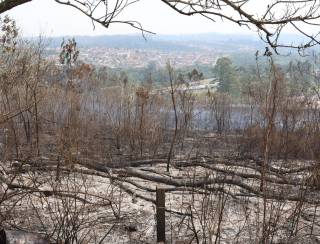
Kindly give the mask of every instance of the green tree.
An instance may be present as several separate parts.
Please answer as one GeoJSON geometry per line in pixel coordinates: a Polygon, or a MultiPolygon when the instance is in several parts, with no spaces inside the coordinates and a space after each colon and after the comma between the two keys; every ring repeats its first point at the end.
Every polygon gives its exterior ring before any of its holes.
{"type": "Polygon", "coordinates": [[[191,72],[187,72],[189,73],[187,74],[190,81],[198,81],[203,79],[203,73],[198,71],[198,70],[194,68],[191,72]]]}
{"type": "Polygon", "coordinates": [[[218,91],[228,93],[234,93],[235,89],[233,88],[237,88],[237,81],[236,70],[232,63],[232,61],[227,57],[223,57],[218,59],[215,66],[214,67],[213,71],[216,76],[216,77],[219,82],[218,91]]]}
{"type": "Polygon", "coordinates": [[[311,87],[311,83],[313,78],[312,72],[313,74],[312,65],[308,60],[305,61],[290,61],[290,62],[287,69],[287,75],[289,83],[289,87],[291,95],[300,95],[302,91],[303,92],[307,92],[311,87]]]}

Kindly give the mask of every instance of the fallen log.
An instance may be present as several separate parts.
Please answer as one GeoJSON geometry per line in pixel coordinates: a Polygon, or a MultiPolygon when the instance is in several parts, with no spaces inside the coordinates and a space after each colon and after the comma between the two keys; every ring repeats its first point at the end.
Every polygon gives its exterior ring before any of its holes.
{"type": "Polygon", "coordinates": [[[2,229],[0,232],[0,243],[3,244],[49,244],[49,241],[44,238],[39,234],[35,233],[31,233],[23,231],[17,230],[8,230],[2,229]]]}
{"type": "Polygon", "coordinates": [[[254,194],[258,197],[263,197],[267,199],[273,199],[283,201],[285,200],[290,201],[303,201],[307,203],[314,204],[319,204],[320,200],[312,197],[308,197],[304,196],[303,199],[299,196],[299,192],[295,192],[290,195],[287,194],[285,195],[278,190],[276,191],[271,191],[262,192],[256,187],[251,186],[239,180],[231,178],[212,178],[192,180],[191,179],[187,180],[178,180],[170,178],[158,176],[159,175],[149,175],[142,171],[132,168],[127,168],[126,171],[129,176],[138,178],[153,182],[161,183],[164,184],[179,187],[207,187],[212,184],[227,185],[232,185],[241,188],[250,193],[254,194]]]}

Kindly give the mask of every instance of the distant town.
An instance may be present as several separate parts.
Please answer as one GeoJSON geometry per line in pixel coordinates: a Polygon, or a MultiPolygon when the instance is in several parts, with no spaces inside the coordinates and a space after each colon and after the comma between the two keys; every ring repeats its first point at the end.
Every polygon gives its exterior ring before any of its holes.
{"type": "MultiPolygon", "coordinates": [[[[151,36],[145,41],[140,35],[99,36],[95,37],[85,36],[75,36],[80,53],[80,58],[83,62],[97,66],[106,66],[110,68],[144,68],[151,64],[160,67],[164,67],[168,60],[176,68],[198,65],[205,65],[209,66],[214,65],[219,57],[233,55],[241,53],[253,53],[260,49],[264,50],[264,47],[251,37],[242,35],[224,35],[213,33],[196,35],[151,36]]],[[[61,51],[61,42],[73,37],[57,37],[48,39],[47,55],[58,62],[57,54],[61,51]]],[[[242,58],[237,55],[238,58],[242,58]]]]}
{"type": "MultiPolygon", "coordinates": [[[[175,51],[177,52],[154,50],[131,49],[125,48],[117,48],[95,47],[88,48],[80,48],[80,58],[83,62],[97,66],[107,66],[111,68],[140,68],[147,67],[151,63],[159,67],[165,66],[168,59],[176,67],[190,66],[198,64],[207,65],[214,65],[218,56],[215,52],[211,51],[203,52],[193,52],[175,51]]],[[[51,55],[48,57],[58,61],[58,54],[61,48],[51,48],[50,51],[51,55]]]]}

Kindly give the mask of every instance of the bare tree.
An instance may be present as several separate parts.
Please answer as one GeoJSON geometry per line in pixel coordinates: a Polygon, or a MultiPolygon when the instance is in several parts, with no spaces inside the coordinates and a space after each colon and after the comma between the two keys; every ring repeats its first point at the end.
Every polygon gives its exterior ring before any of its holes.
{"type": "MultiPolygon", "coordinates": [[[[264,41],[276,52],[278,47],[286,47],[295,48],[300,51],[306,48],[319,44],[319,32],[311,28],[319,26],[320,12],[320,1],[316,0],[290,0],[286,1],[278,0],[271,0],[260,3],[259,8],[256,7],[257,2],[252,0],[159,0],[180,14],[188,16],[199,15],[210,20],[215,22],[219,19],[235,23],[237,25],[246,27],[257,32],[260,37],[264,41]],[[299,43],[291,43],[291,41],[286,41],[282,42],[280,37],[284,30],[294,30],[305,38],[299,43]]],[[[112,24],[125,24],[142,31],[143,34],[146,31],[139,22],[135,20],[121,19],[120,17],[123,11],[132,5],[143,0],[70,0],[53,0],[57,3],[75,8],[83,14],[91,19],[93,24],[97,23],[107,28],[112,24]]],[[[0,0],[0,14],[4,13],[18,6],[33,1],[31,0],[0,0]]]]}
{"type": "Polygon", "coordinates": [[[283,1],[279,0],[273,1],[264,1],[266,2],[258,7],[262,8],[257,11],[256,6],[257,2],[250,0],[194,0],[190,1],[178,0],[161,0],[166,4],[181,14],[189,16],[196,15],[200,15],[213,21],[220,19],[233,22],[241,26],[245,26],[258,32],[260,37],[277,52],[277,47],[285,47],[296,48],[300,50],[314,45],[319,44],[318,33],[307,32],[305,28],[306,25],[318,25],[317,21],[320,17],[319,13],[320,1],[296,0],[283,1]],[[282,43],[279,39],[282,32],[288,28],[292,28],[307,38],[304,43],[296,44],[282,43]]]}
{"type": "MultiPolygon", "coordinates": [[[[144,30],[140,22],[133,20],[122,20],[118,17],[124,9],[135,3],[140,0],[129,0],[125,1],[121,0],[74,0],[53,0],[59,4],[69,6],[79,11],[83,14],[91,19],[94,27],[95,27],[95,23],[101,24],[103,26],[107,28],[112,24],[120,24],[118,23],[129,25],[134,28],[142,31],[142,33],[147,32],[151,32],[144,30]]],[[[31,0],[0,0],[0,14],[4,13],[11,9],[23,4],[33,1],[31,0]]]]}
{"type": "Polygon", "coordinates": [[[175,144],[178,130],[178,119],[176,102],[175,93],[176,87],[175,89],[174,83],[174,79],[175,79],[174,75],[174,71],[169,62],[167,64],[168,74],[169,72],[170,88],[170,92],[172,104],[172,106],[174,114],[174,123],[175,127],[174,128],[174,133],[171,142],[167,160],[167,172],[169,172],[170,167],[171,159],[173,155],[174,145],[175,144]]]}

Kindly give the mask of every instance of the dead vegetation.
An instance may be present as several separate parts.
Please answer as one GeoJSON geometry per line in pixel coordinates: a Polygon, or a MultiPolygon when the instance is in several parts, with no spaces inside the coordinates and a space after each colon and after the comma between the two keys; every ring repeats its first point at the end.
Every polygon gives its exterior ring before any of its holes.
{"type": "Polygon", "coordinates": [[[240,110],[246,119],[244,128],[234,130],[232,118],[235,109],[229,96],[217,93],[199,97],[186,90],[180,90],[174,70],[169,66],[170,92],[165,94],[155,93],[151,86],[137,86],[129,82],[126,76],[119,76],[114,88],[106,88],[92,66],[70,62],[62,67],[46,61],[42,55],[42,44],[35,47],[15,45],[15,50],[5,48],[0,57],[1,164],[0,175],[0,227],[7,229],[24,230],[40,234],[54,243],[155,243],[155,187],[162,187],[166,190],[167,243],[316,243],[320,241],[319,196],[319,108],[308,96],[298,99],[289,96],[286,86],[286,79],[276,65],[270,59],[270,71],[267,77],[256,77],[261,85],[246,92],[247,99],[240,110]],[[206,116],[210,127],[202,126],[202,116],[206,116]]]}

